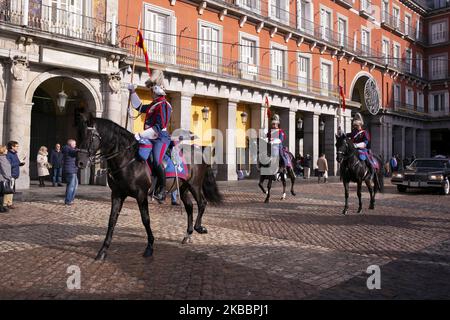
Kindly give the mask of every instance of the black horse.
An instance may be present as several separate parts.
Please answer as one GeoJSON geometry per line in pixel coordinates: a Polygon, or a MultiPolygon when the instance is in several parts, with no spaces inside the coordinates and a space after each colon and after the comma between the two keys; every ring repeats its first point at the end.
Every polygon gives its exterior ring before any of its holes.
{"type": "MultiPolygon", "coordinates": [[[[291,183],[291,189],[290,191],[293,196],[297,195],[294,190],[295,180],[295,174],[292,167],[287,167],[281,163],[281,159],[271,159],[272,145],[264,139],[255,139],[254,141],[257,145],[256,149],[257,151],[257,163],[260,170],[260,176],[258,185],[264,194],[266,194],[265,203],[268,203],[270,199],[270,194],[272,183],[275,180],[278,173],[283,186],[283,193],[281,199],[283,201],[286,197],[286,176],[289,176],[291,183]],[[267,192],[262,183],[267,179],[268,180],[267,187],[267,192]],[[275,164],[273,164],[272,161],[279,161],[275,164]],[[261,147],[264,152],[265,153],[261,153],[261,147]]],[[[288,151],[288,155],[291,159],[291,163],[292,163],[294,156],[288,151]]]]}
{"type": "MultiPolygon", "coordinates": [[[[100,151],[100,158],[107,160],[108,172],[108,183],[111,190],[111,209],[107,233],[103,244],[97,255],[95,260],[103,260],[111,243],[113,231],[124,201],[129,196],[135,198],[138,204],[142,221],[147,233],[148,243],[144,253],[144,257],[152,256],[154,239],[150,225],[150,221],[148,205],[148,198],[152,185],[152,176],[148,165],[137,157],[138,145],[133,134],[110,120],[83,115],[81,123],[82,140],[77,158],[77,164],[79,168],[84,168],[89,165],[99,156],[96,152],[100,151]]],[[[188,223],[187,232],[182,243],[190,242],[193,229],[202,234],[207,233],[207,229],[202,226],[202,217],[206,207],[207,201],[217,204],[222,201],[222,196],[218,190],[211,166],[204,162],[200,164],[188,165],[188,176],[186,180],[180,179],[180,197],[187,212],[188,223]],[[193,205],[188,193],[192,194],[198,205],[198,216],[193,227],[193,205]]],[[[176,191],[176,183],[172,179],[173,183],[167,182],[168,192],[176,191]]],[[[194,152],[195,146],[188,146],[194,152]]]]}
{"type": "Polygon", "coordinates": [[[378,163],[379,169],[372,173],[365,161],[361,161],[359,158],[358,151],[354,146],[352,140],[344,135],[336,135],[337,160],[340,164],[340,175],[344,185],[345,191],[345,205],[342,214],[347,214],[348,210],[349,184],[351,182],[357,182],[357,193],[359,202],[358,213],[362,213],[362,205],[361,192],[362,182],[364,181],[368,188],[370,195],[370,204],[369,209],[375,209],[375,196],[377,191],[382,192],[384,188],[383,173],[383,167],[382,162],[379,157],[373,156],[378,163]]]}

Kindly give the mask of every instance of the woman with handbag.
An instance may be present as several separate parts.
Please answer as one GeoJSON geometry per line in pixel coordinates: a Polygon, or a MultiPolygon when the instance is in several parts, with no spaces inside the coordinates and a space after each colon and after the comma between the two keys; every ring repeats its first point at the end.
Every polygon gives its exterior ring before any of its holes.
{"type": "Polygon", "coordinates": [[[37,168],[39,180],[39,187],[45,187],[45,182],[44,184],[45,177],[50,175],[49,171],[50,165],[48,161],[48,152],[46,147],[45,146],[41,146],[38,153],[37,158],[37,168]]]}
{"type": "Polygon", "coordinates": [[[8,185],[11,186],[12,177],[11,174],[11,165],[9,161],[6,156],[8,152],[8,150],[6,146],[1,145],[0,148],[0,199],[1,197],[0,206],[0,212],[3,213],[8,211],[8,209],[7,208],[3,206],[3,197],[5,193],[5,191],[8,192],[13,190],[4,190],[7,189],[8,185]]]}

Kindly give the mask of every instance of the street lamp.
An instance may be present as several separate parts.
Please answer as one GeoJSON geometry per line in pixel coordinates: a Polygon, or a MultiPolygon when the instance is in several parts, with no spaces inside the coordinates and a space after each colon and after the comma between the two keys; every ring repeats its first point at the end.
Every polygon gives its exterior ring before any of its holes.
{"type": "Polygon", "coordinates": [[[202,117],[204,121],[207,121],[209,118],[209,108],[206,106],[204,106],[201,111],[202,113],[202,117]]]}
{"type": "Polygon", "coordinates": [[[302,118],[298,118],[297,123],[297,128],[298,130],[302,130],[303,126],[303,122],[302,118]]]}
{"type": "Polygon", "coordinates": [[[248,114],[244,111],[245,112],[242,112],[240,116],[241,116],[241,120],[243,125],[245,126],[247,122],[248,118],[248,114]]]}
{"type": "Polygon", "coordinates": [[[324,124],[323,120],[321,120],[319,125],[319,129],[322,133],[324,131],[325,127],[325,122],[324,124]]]}
{"type": "Polygon", "coordinates": [[[58,93],[57,104],[58,107],[61,113],[63,113],[65,108],[68,96],[64,91],[63,87],[64,83],[63,81],[62,83],[62,87],[61,92],[58,93]]]}

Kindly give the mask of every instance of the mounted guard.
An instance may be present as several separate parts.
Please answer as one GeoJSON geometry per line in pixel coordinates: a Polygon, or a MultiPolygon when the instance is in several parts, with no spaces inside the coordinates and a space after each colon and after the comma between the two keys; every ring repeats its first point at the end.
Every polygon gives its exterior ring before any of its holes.
{"type": "Polygon", "coordinates": [[[140,113],[145,113],[144,130],[135,134],[135,138],[139,143],[139,155],[143,160],[148,161],[149,165],[158,180],[155,189],[154,198],[160,202],[164,201],[166,196],[166,184],[165,169],[162,160],[170,144],[171,139],[167,129],[170,119],[172,111],[172,107],[166,99],[166,95],[163,84],[164,76],[162,70],[153,70],[151,77],[145,82],[145,86],[150,89],[154,100],[149,104],[143,104],[135,90],[135,86],[131,84],[127,87],[130,91],[132,107],[140,113]]]}
{"type": "Polygon", "coordinates": [[[276,155],[280,155],[280,167],[292,167],[290,158],[288,152],[287,148],[282,145],[287,136],[283,129],[280,128],[280,119],[278,114],[274,114],[272,118],[271,125],[271,129],[267,134],[268,141],[272,144],[272,156],[276,155]]]}

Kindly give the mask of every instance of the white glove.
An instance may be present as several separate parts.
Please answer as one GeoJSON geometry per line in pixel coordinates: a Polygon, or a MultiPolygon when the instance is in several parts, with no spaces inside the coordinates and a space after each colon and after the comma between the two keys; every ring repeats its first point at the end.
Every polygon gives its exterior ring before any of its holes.
{"type": "Polygon", "coordinates": [[[135,135],[135,139],[138,141],[142,140],[141,139],[141,138],[139,134],[140,133],[136,133],[135,135]]]}
{"type": "Polygon", "coordinates": [[[158,138],[158,134],[153,128],[149,128],[138,134],[140,137],[140,138],[153,140],[158,138]]]}
{"type": "Polygon", "coordinates": [[[366,148],[366,144],[363,142],[358,143],[354,144],[354,147],[359,149],[363,149],[366,148]]]}
{"type": "Polygon", "coordinates": [[[132,93],[134,93],[137,86],[131,83],[129,84],[128,85],[128,90],[132,93]]]}

